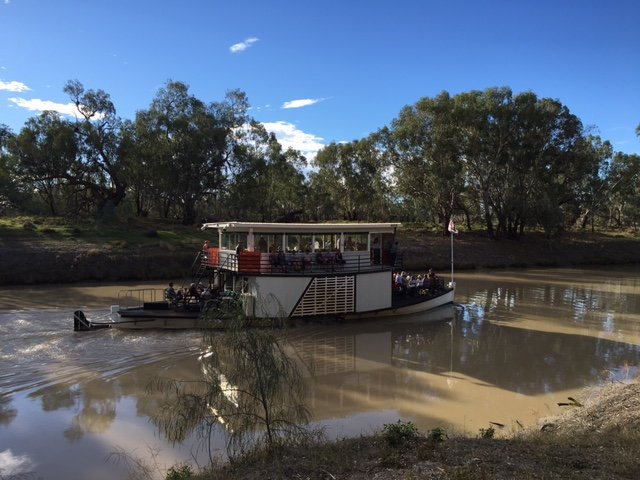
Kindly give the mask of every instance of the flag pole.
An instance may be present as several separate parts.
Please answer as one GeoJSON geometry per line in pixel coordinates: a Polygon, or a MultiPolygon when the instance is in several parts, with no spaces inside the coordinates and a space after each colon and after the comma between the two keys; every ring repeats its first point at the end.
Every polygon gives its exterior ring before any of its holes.
{"type": "Polygon", "coordinates": [[[448,232],[449,230],[451,241],[450,239],[451,245],[451,282],[452,286],[454,284],[454,280],[453,276],[454,268],[453,246],[454,242],[454,235],[458,233],[452,216],[449,221],[448,228],[448,232]]]}
{"type": "Polygon", "coordinates": [[[454,232],[452,231],[450,232],[451,244],[451,283],[453,284],[454,280],[454,276],[453,278],[454,272],[454,265],[453,248],[453,244],[454,232]]]}

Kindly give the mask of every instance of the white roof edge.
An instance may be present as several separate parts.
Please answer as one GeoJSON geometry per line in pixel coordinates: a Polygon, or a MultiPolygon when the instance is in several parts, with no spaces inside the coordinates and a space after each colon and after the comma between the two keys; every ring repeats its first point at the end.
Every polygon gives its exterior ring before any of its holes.
{"type": "Polygon", "coordinates": [[[392,231],[401,226],[401,223],[349,223],[345,222],[341,223],[273,223],[251,222],[232,222],[226,222],[206,223],[202,225],[201,230],[214,229],[226,229],[230,231],[241,232],[247,232],[251,229],[255,232],[263,232],[267,233],[280,232],[284,233],[289,232],[311,233],[320,232],[367,232],[392,231]]]}

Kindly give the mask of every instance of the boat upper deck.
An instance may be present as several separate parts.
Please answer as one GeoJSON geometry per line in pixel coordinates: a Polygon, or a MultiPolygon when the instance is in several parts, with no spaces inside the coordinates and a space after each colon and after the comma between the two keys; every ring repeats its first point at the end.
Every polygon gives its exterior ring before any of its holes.
{"type": "Polygon", "coordinates": [[[395,232],[400,223],[275,223],[222,222],[204,224],[202,230],[216,230],[217,238],[206,242],[203,248],[203,264],[221,270],[257,274],[323,274],[389,270],[395,266],[398,258],[395,232]]]}

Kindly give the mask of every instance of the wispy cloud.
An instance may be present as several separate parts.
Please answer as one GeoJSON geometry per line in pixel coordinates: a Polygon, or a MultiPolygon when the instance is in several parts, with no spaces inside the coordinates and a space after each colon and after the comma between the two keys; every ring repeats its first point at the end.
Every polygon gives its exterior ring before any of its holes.
{"type": "Polygon", "coordinates": [[[297,99],[285,102],[284,102],[281,108],[284,109],[291,109],[300,108],[312,105],[319,102],[324,99],[297,99]]]}
{"type": "Polygon", "coordinates": [[[255,43],[259,41],[259,39],[255,37],[250,37],[243,41],[244,42],[237,43],[231,46],[229,49],[232,53],[239,53],[244,51],[250,47],[255,43]]]}
{"type": "Polygon", "coordinates": [[[0,90],[4,90],[18,93],[32,90],[27,86],[27,85],[21,82],[16,81],[6,82],[0,80],[0,90]]]}
{"type": "MultiPolygon", "coordinates": [[[[48,100],[34,99],[26,99],[13,97],[8,100],[20,108],[24,108],[30,111],[44,112],[45,111],[54,111],[64,115],[80,119],[84,117],[79,113],[75,103],[67,103],[65,104],[53,102],[48,100]]],[[[103,116],[97,113],[91,120],[99,120],[103,116]]]]}
{"type": "Polygon", "coordinates": [[[276,122],[264,122],[262,123],[267,131],[274,133],[279,142],[285,149],[290,148],[297,150],[304,154],[308,160],[315,158],[317,151],[324,147],[323,141],[324,139],[315,135],[301,131],[294,125],[290,123],[282,121],[276,122]]]}

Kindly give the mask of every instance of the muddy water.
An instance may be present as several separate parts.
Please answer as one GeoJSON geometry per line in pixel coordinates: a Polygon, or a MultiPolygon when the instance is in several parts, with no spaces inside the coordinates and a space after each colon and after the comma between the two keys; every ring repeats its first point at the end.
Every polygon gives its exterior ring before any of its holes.
{"type": "MultiPolygon", "coordinates": [[[[640,358],[640,284],[637,267],[620,269],[536,270],[457,274],[456,305],[427,315],[353,324],[306,325],[293,328],[287,333],[287,347],[311,380],[308,402],[314,424],[324,426],[329,437],[366,434],[398,419],[411,420],[423,431],[439,426],[476,435],[479,429],[500,423],[509,432],[535,423],[542,417],[559,412],[558,402],[565,402],[569,396],[585,398],[585,387],[608,381],[627,381],[637,375],[640,358]]],[[[197,332],[125,332],[106,330],[77,333],[72,332],[72,311],[82,307],[89,318],[100,318],[117,299],[118,290],[154,285],[89,285],[8,288],[0,292],[0,479],[29,474],[42,479],[112,479],[130,476],[125,456],[145,462],[158,479],[176,462],[208,462],[195,434],[179,445],[168,443],[149,419],[162,400],[147,390],[150,380],[159,376],[181,379],[200,379],[201,335],[197,332]]],[[[225,442],[217,435],[213,440],[213,449],[222,454],[225,442]]]]}

